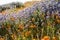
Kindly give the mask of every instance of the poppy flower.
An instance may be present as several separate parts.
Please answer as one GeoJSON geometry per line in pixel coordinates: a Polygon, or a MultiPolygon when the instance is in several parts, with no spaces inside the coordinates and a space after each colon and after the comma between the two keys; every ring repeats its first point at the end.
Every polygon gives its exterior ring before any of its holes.
{"type": "Polygon", "coordinates": [[[4,40],[5,39],[1,37],[0,40],[4,40]]]}
{"type": "Polygon", "coordinates": [[[60,23],[60,20],[58,19],[57,18],[57,23],[60,23]]]}
{"type": "Polygon", "coordinates": [[[24,32],[23,33],[22,31],[21,36],[24,37],[24,32]]]}
{"type": "Polygon", "coordinates": [[[57,38],[55,37],[53,37],[53,40],[57,40],[57,38]]]}
{"type": "Polygon", "coordinates": [[[46,40],[50,40],[50,37],[48,36],[44,36],[44,38],[42,39],[46,40]]]}
{"type": "Polygon", "coordinates": [[[49,25],[51,25],[51,22],[46,23],[49,25]]]}
{"type": "Polygon", "coordinates": [[[45,39],[40,39],[43,40],[45,39]]]}
{"type": "Polygon", "coordinates": [[[35,18],[32,18],[32,21],[35,21],[35,18]]]}
{"type": "Polygon", "coordinates": [[[11,17],[10,20],[14,21],[16,19],[13,17],[11,17]]]}
{"type": "Polygon", "coordinates": [[[6,31],[10,30],[11,26],[10,28],[10,24],[8,24],[6,29],[8,30],[6,31]]]}
{"type": "Polygon", "coordinates": [[[18,28],[19,30],[23,30],[24,28],[24,27],[21,23],[18,28]]]}
{"type": "Polygon", "coordinates": [[[33,38],[32,40],[37,40],[33,38]]]}
{"type": "Polygon", "coordinates": [[[4,25],[2,25],[2,28],[4,28],[4,25]]]}
{"type": "Polygon", "coordinates": [[[12,39],[14,40],[16,36],[15,32],[14,34],[11,35],[12,39]]]}
{"type": "Polygon", "coordinates": [[[60,16],[56,16],[56,19],[60,18],[58,17],[60,16]]]}
{"type": "Polygon", "coordinates": [[[31,23],[30,28],[35,28],[37,26],[33,24],[32,25],[31,23]]]}
{"type": "Polygon", "coordinates": [[[31,32],[32,31],[27,31],[25,34],[26,37],[30,36],[31,32]]]}

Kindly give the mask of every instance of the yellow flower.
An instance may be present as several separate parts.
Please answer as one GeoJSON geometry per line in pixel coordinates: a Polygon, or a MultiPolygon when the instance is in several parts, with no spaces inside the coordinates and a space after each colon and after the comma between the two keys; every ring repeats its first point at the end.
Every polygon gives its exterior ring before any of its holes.
{"type": "Polygon", "coordinates": [[[33,24],[32,25],[31,23],[30,28],[35,28],[37,26],[33,24]]]}

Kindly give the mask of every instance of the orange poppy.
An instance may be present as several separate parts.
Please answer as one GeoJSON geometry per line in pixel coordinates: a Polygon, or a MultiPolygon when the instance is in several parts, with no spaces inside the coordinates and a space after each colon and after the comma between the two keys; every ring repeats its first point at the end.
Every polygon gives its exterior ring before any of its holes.
{"type": "Polygon", "coordinates": [[[1,37],[0,40],[4,40],[5,39],[1,37]]]}
{"type": "Polygon", "coordinates": [[[49,36],[44,36],[43,40],[50,40],[49,36]]]}
{"type": "Polygon", "coordinates": [[[30,36],[31,32],[32,31],[27,31],[25,34],[26,37],[30,36]]]}
{"type": "Polygon", "coordinates": [[[4,25],[2,25],[2,28],[4,28],[4,25]]]}
{"type": "Polygon", "coordinates": [[[14,34],[11,35],[12,39],[14,40],[16,36],[15,32],[14,34]]]}
{"type": "Polygon", "coordinates": [[[37,40],[33,38],[32,40],[37,40]]]}
{"type": "Polygon", "coordinates": [[[16,19],[13,17],[9,18],[13,21],[16,19]]]}
{"type": "Polygon", "coordinates": [[[55,37],[53,37],[53,40],[57,40],[57,38],[55,37]]]}
{"type": "Polygon", "coordinates": [[[30,28],[35,28],[37,26],[33,24],[32,25],[31,23],[30,28]]]}
{"type": "Polygon", "coordinates": [[[43,40],[45,39],[40,39],[43,40]]]}
{"type": "Polygon", "coordinates": [[[10,28],[10,24],[7,25],[7,30],[11,29],[10,28]]]}
{"type": "Polygon", "coordinates": [[[60,20],[58,19],[57,18],[57,23],[60,23],[60,20]]]}
{"type": "Polygon", "coordinates": [[[22,31],[21,36],[24,37],[24,32],[23,33],[22,31]]]}
{"type": "Polygon", "coordinates": [[[56,19],[60,18],[58,17],[60,16],[56,16],[56,19]]]}
{"type": "Polygon", "coordinates": [[[32,18],[32,21],[35,21],[35,18],[32,18]]]}
{"type": "Polygon", "coordinates": [[[49,25],[51,25],[51,22],[46,23],[49,25]]]}
{"type": "Polygon", "coordinates": [[[7,13],[4,11],[2,11],[2,15],[5,15],[7,13]]]}
{"type": "Polygon", "coordinates": [[[23,30],[24,28],[24,27],[21,23],[19,26],[19,30],[23,30]]]}

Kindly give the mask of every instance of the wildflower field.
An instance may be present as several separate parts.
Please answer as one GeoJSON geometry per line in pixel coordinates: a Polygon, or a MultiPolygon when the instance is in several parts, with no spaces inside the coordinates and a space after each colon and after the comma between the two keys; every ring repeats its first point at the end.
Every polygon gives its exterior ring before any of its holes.
{"type": "MultiPolygon", "coordinates": [[[[60,2],[52,1],[46,2],[48,1],[45,2],[41,2],[41,6],[40,4],[36,6],[38,6],[39,7],[34,7],[37,9],[33,11],[33,9],[29,12],[28,11],[25,15],[22,13],[19,15],[19,13],[17,14],[14,10],[14,14],[13,12],[12,17],[10,14],[12,13],[3,14],[5,15],[0,14],[0,40],[60,40],[60,2]],[[28,17],[28,12],[29,14],[29,15],[28,17]],[[34,12],[31,12],[32,11],[34,12]],[[8,16],[8,14],[9,14],[9,15],[8,16]],[[22,14],[23,14],[23,15],[22,16],[22,14]],[[21,15],[21,16],[20,17],[20,15],[21,15]]],[[[8,12],[8,11],[7,10],[7,12],[8,12]]]]}

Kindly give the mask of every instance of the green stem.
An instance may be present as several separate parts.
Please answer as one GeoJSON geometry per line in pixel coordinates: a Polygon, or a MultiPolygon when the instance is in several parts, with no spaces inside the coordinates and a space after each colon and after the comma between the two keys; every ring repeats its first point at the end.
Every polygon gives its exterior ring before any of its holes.
{"type": "Polygon", "coordinates": [[[37,40],[39,40],[39,37],[37,32],[37,40]]]}
{"type": "Polygon", "coordinates": [[[47,28],[47,35],[48,37],[49,29],[49,25],[47,28]]]}
{"type": "Polygon", "coordinates": [[[60,32],[59,34],[59,40],[60,40],[60,32]]]}
{"type": "Polygon", "coordinates": [[[41,38],[42,40],[43,34],[43,30],[45,29],[42,28],[41,38]]]}
{"type": "Polygon", "coordinates": [[[52,29],[53,33],[53,38],[54,36],[54,25],[52,29]]]}

